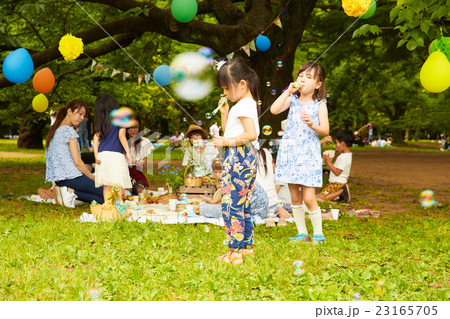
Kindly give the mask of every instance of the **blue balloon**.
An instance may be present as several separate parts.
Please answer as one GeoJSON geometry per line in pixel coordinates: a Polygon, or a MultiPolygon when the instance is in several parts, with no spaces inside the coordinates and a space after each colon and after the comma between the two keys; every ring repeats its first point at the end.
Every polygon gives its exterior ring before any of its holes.
{"type": "Polygon", "coordinates": [[[270,47],[271,46],[271,42],[269,38],[263,35],[261,35],[257,37],[255,42],[257,49],[263,52],[267,51],[270,47]]]}
{"type": "Polygon", "coordinates": [[[34,66],[33,61],[30,55],[26,49],[20,48],[10,53],[5,59],[3,63],[3,72],[8,81],[19,84],[27,81],[32,75],[34,70],[34,66]]]}
{"type": "Polygon", "coordinates": [[[154,70],[153,75],[154,80],[161,86],[165,86],[169,84],[172,81],[174,72],[173,71],[170,66],[166,65],[160,65],[154,70]]]}

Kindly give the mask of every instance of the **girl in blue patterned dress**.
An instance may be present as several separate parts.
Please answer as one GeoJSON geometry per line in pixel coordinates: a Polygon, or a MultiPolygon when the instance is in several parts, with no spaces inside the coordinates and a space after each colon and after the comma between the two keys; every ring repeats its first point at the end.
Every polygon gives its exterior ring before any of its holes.
{"type": "Polygon", "coordinates": [[[326,103],[325,73],[323,67],[316,63],[308,62],[299,68],[296,82],[290,84],[288,88],[272,105],[270,110],[274,114],[279,114],[289,108],[287,123],[279,148],[275,176],[276,182],[283,182],[288,184],[292,199],[292,210],[299,234],[290,240],[304,242],[309,242],[310,238],[305,223],[305,212],[309,211],[314,233],[312,243],[317,244],[325,241],[322,230],[321,212],[315,197],[315,187],[322,187],[322,162],[319,135],[325,136],[329,134],[328,113],[326,103]]]}
{"type": "Polygon", "coordinates": [[[111,186],[117,186],[123,189],[132,189],[131,179],[129,174],[128,163],[133,161],[128,144],[126,136],[126,128],[117,127],[110,122],[110,112],[119,107],[117,101],[110,95],[104,92],[95,100],[96,131],[93,142],[94,154],[97,166],[96,165],[95,183],[96,187],[103,186],[103,197],[104,195],[105,204],[110,196],[111,186]]]}
{"type": "Polygon", "coordinates": [[[256,176],[257,165],[254,148],[259,146],[257,141],[259,130],[258,117],[259,81],[255,71],[250,68],[242,58],[236,58],[226,62],[219,70],[217,77],[218,86],[222,88],[225,96],[221,98],[219,102],[222,122],[221,126],[225,128],[223,137],[215,136],[213,140],[214,145],[224,148],[222,168],[222,194],[221,203],[229,252],[217,258],[231,264],[239,264],[243,262],[243,255],[253,255],[253,225],[250,218],[250,204],[256,176]],[[230,110],[227,100],[237,102],[230,110]]]}

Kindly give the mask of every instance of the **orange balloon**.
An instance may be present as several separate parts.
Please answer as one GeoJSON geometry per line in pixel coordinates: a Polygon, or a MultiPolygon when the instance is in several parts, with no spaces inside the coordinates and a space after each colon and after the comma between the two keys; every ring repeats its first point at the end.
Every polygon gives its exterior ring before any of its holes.
{"type": "Polygon", "coordinates": [[[51,70],[47,67],[38,71],[33,78],[33,86],[37,92],[42,93],[46,93],[50,92],[53,88],[55,83],[55,78],[51,70]]]}

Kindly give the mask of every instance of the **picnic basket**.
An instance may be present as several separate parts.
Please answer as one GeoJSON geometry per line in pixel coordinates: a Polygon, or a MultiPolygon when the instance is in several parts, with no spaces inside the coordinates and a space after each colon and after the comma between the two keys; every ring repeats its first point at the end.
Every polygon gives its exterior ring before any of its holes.
{"type": "Polygon", "coordinates": [[[190,187],[197,187],[202,186],[203,181],[203,177],[198,177],[186,175],[189,170],[193,165],[192,164],[187,166],[184,175],[184,185],[190,187]]]}

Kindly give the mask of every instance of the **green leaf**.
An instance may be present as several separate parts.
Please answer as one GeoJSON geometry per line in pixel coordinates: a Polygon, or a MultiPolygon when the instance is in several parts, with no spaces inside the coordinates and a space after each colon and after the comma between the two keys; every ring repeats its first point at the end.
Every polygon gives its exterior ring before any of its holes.
{"type": "Polygon", "coordinates": [[[425,21],[421,23],[420,27],[421,31],[427,34],[430,27],[430,24],[427,22],[425,21]]]}
{"type": "Polygon", "coordinates": [[[413,51],[417,46],[417,42],[415,40],[411,40],[406,44],[406,48],[411,51],[413,51]]]}
{"type": "Polygon", "coordinates": [[[444,5],[442,6],[440,6],[438,10],[434,12],[433,13],[431,17],[432,20],[436,18],[439,19],[447,15],[448,11],[448,7],[444,5]]]}
{"type": "Polygon", "coordinates": [[[406,43],[407,40],[406,39],[402,39],[398,42],[397,47],[401,47],[402,45],[406,43]]]}
{"type": "Polygon", "coordinates": [[[399,6],[397,6],[393,8],[390,12],[390,22],[393,22],[398,15],[402,8],[399,6]]]}

